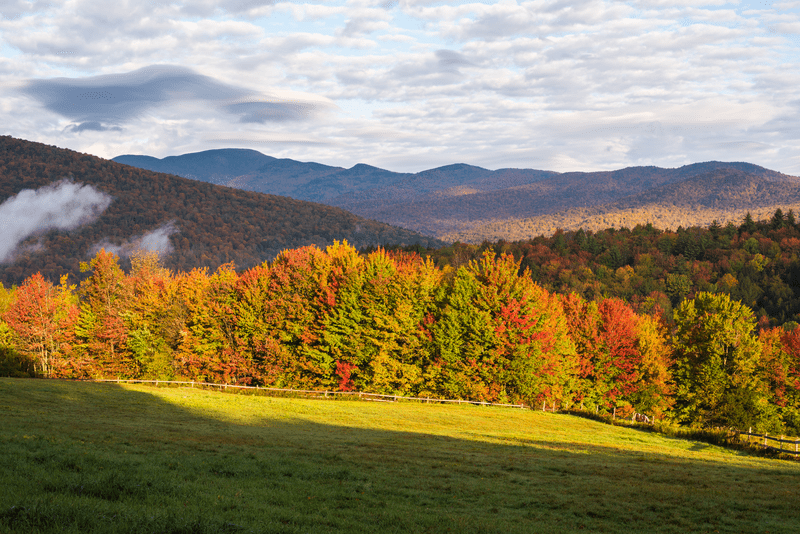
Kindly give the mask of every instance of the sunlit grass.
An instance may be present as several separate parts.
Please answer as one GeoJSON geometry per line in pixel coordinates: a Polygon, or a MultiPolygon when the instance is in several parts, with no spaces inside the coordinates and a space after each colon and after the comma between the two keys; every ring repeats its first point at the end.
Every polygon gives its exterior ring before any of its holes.
{"type": "Polygon", "coordinates": [[[277,398],[227,394],[188,388],[163,388],[0,378],[0,532],[289,532],[772,532],[800,532],[800,510],[796,487],[800,474],[799,463],[759,458],[711,445],[606,425],[577,417],[509,408],[277,398]]]}

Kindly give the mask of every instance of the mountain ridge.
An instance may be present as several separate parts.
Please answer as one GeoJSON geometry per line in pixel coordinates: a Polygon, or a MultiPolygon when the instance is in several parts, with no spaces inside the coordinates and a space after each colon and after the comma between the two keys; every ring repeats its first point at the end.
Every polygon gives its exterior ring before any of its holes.
{"type": "Polygon", "coordinates": [[[648,216],[665,224],[708,224],[710,215],[728,218],[743,216],[743,210],[765,208],[765,204],[751,194],[749,206],[733,203],[733,196],[723,191],[704,193],[700,184],[684,185],[679,202],[691,201],[705,210],[693,219],[689,212],[671,218],[666,212],[668,205],[662,202],[664,195],[678,195],[669,186],[704,175],[707,188],[727,187],[723,182],[711,180],[713,173],[727,169],[752,176],[776,185],[770,188],[770,206],[796,202],[795,185],[800,179],[747,162],[698,162],[678,167],[634,166],[614,170],[590,172],[582,171],[559,172],[543,170],[506,168],[493,170],[463,163],[455,163],[414,173],[397,173],[362,163],[346,169],[280,159],[289,163],[264,165],[257,172],[231,180],[226,185],[266,192],[274,192],[338,207],[367,218],[410,229],[448,241],[456,240],[479,241],[486,239],[523,239],[554,232],[556,228],[571,229],[582,221],[593,229],[604,221],[634,225],[649,222],[648,216]],[[729,204],[708,204],[714,194],[729,204]],[[291,175],[277,170],[288,165],[293,169],[291,175]],[[502,232],[503,224],[509,227],[509,232],[502,232]]]}

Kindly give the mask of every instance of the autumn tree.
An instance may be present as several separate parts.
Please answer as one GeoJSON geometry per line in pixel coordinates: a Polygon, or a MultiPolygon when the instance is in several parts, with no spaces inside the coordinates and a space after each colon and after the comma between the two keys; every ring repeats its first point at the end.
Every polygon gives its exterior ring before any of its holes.
{"type": "Polygon", "coordinates": [[[787,330],[780,328],[772,328],[764,330],[759,333],[759,338],[762,344],[762,351],[758,370],[759,374],[763,376],[770,403],[776,409],[781,421],[788,431],[797,435],[800,431],[800,327],[787,330]]]}
{"type": "Polygon", "coordinates": [[[520,264],[510,255],[495,256],[494,251],[486,251],[480,260],[474,260],[456,271],[451,282],[439,288],[437,313],[431,326],[436,360],[428,374],[446,395],[492,401],[521,400],[530,403],[561,401],[569,399],[575,370],[574,348],[566,330],[566,323],[559,301],[530,280],[529,274],[519,275],[520,264]]]}
{"type": "Polygon", "coordinates": [[[138,367],[126,344],[128,332],[123,317],[128,306],[130,298],[125,281],[125,275],[118,263],[119,259],[117,255],[101,249],[90,262],[81,264],[81,271],[92,273],[82,282],[78,292],[80,299],[80,313],[75,329],[80,349],[91,359],[90,373],[97,376],[133,377],[137,375],[138,367]]]}
{"type": "Polygon", "coordinates": [[[72,292],[74,287],[67,284],[66,275],[62,278],[59,287],[44,279],[41,273],[37,273],[23,282],[16,292],[15,298],[3,315],[3,319],[8,325],[17,341],[18,349],[36,358],[36,371],[46,377],[61,375],[66,364],[65,360],[70,351],[73,338],[73,328],[77,315],[77,310],[72,292]]]}
{"type": "Polygon", "coordinates": [[[625,303],[618,299],[603,299],[598,302],[586,301],[574,293],[562,298],[570,333],[575,344],[578,356],[579,381],[576,390],[576,402],[581,402],[587,409],[602,408],[608,410],[619,408],[632,409],[640,413],[661,414],[669,405],[669,377],[670,351],[664,331],[659,319],[646,315],[638,315],[625,303]]]}
{"type": "Polygon", "coordinates": [[[17,349],[17,342],[13,331],[6,321],[2,318],[16,299],[16,287],[6,288],[0,283],[0,376],[25,377],[35,376],[35,370],[34,359],[28,354],[20,353],[17,349]]]}
{"type": "Polygon", "coordinates": [[[175,377],[174,354],[181,341],[180,331],[185,327],[185,307],[180,298],[177,281],[170,271],[164,268],[156,252],[139,250],[131,256],[131,269],[125,281],[129,304],[122,314],[127,330],[126,344],[138,366],[137,375],[146,378],[170,379],[175,377]]]}
{"type": "Polygon", "coordinates": [[[239,278],[232,264],[221,265],[211,276],[206,269],[196,269],[179,278],[178,282],[180,299],[186,308],[185,326],[182,330],[176,361],[182,375],[196,380],[220,383],[233,383],[248,384],[252,382],[252,372],[237,342],[236,329],[238,318],[236,288],[239,278]]]}

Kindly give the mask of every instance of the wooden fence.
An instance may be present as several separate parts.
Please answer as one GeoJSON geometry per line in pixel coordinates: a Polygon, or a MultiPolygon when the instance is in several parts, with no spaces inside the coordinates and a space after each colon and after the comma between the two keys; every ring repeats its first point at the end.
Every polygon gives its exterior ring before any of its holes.
{"type": "MultiPolygon", "coordinates": [[[[429,397],[411,397],[363,392],[334,391],[322,390],[304,390],[285,388],[275,388],[189,381],[144,380],[134,379],[96,379],[88,381],[97,382],[124,383],[139,383],[159,385],[177,385],[181,386],[218,388],[224,391],[229,389],[236,390],[252,390],[268,393],[298,395],[313,398],[334,398],[338,396],[349,396],[368,401],[389,402],[395,402],[402,400],[430,403],[446,403],[519,408],[528,408],[522,404],[509,404],[453,399],[445,399],[429,397]]],[[[785,439],[782,434],[780,438],[763,434],[753,433],[752,428],[747,431],[730,430],[735,435],[749,444],[756,444],[762,448],[794,455],[800,455],[800,439],[785,439]],[[776,442],[778,446],[770,445],[776,442]],[[744,440],[740,438],[746,436],[744,440]]],[[[631,418],[631,422],[643,422],[654,425],[654,420],[644,414],[634,412],[631,418]]],[[[543,402],[541,407],[542,411],[558,412],[554,402],[549,407],[543,402]]],[[[613,410],[612,419],[616,419],[616,409],[613,410]]],[[[529,407],[533,409],[540,409],[537,407],[529,407]]]]}
{"type": "Polygon", "coordinates": [[[800,439],[793,439],[795,440],[785,439],[782,434],[780,438],[771,436],[767,434],[754,434],[750,428],[747,432],[741,431],[734,431],[739,437],[746,436],[746,442],[752,445],[754,437],[756,444],[763,448],[783,453],[796,455],[800,454],[800,439]],[[770,442],[777,442],[778,446],[771,445],[770,442]],[[784,448],[784,444],[788,444],[791,446],[784,448]]]}
{"type": "Polygon", "coordinates": [[[188,381],[147,380],[128,379],[97,379],[89,381],[96,382],[127,383],[148,383],[156,385],[182,385],[192,387],[204,387],[219,388],[224,391],[230,389],[252,390],[270,393],[281,393],[293,395],[300,395],[313,398],[333,398],[337,396],[350,396],[369,401],[390,402],[395,402],[399,400],[405,400],[429,403],[447,403],[520,408],[524,408],[524,404],[511,404],[493,403],[478,401],[444,399],[429,397],[412,397],[362,392],[305,390],[224,384],[188,381]]]}

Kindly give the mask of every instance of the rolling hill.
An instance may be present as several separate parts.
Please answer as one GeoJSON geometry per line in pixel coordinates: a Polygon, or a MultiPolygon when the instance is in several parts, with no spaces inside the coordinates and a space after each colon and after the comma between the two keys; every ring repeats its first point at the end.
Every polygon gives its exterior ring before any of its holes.
{"type": "Polygon", "coordinates": [[[325,203],[368,218],[407,228],[448,241],[477,242],[500,239],[515,240],[551,234],[557,229],[597,229],[651,222],[665,228],[709,224],[714,218],[722,222],[739,221],[748,210],[755,216],[766,216],[777,207],[800,208],[800,197],[796,187],[800,179],[745,162],[702,162],[677,168],[633,167],[613,171],[560,173],[529,169],[501,169],[493,171],[465,164],[454,164],[413,174],[396,173],[362,164],[347,169],[285,159],[280,160],[249,150],[224,149],[159,159],[137,156],[119,156],[117,161],[204,180],[216,181],[234,187],[325,203]]]}
{"type": "Polygon", "coordinates": [[[282,250],[312,244],[324,246],[336,240],[346,240],[357,247],[402,243],[441,246],[440,241],[400,228],[362,218],[338,208],[279,196],[256,193],[144,170],[53,146],[2,136],[0,143],[0,219],[4,219],[5,231],[2,250],[7,250],[0,264],[0,283],[16,283],[38,271],[55,280],[63,273],[78,275],[79,262],[88,260],[101,246],[124,255],[137,246],[161,249],[166,267],[183,270],[204,266],[213,269],[231,260],[239,267],[248,267],[273,258],[282,250]],[[76,213],[77,219],[67,220],[76,213]]]}

